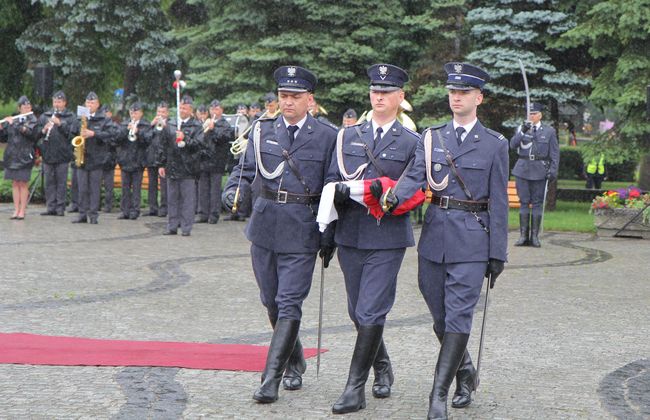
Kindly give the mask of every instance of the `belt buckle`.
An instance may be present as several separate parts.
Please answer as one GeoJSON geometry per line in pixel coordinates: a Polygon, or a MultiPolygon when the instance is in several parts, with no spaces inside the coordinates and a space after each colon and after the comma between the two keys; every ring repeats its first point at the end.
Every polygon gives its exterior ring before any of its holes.
{"type": "Polygon", "coordinates": [[[440,199],[439,208],[444,209],[448,209],[449,201],[449,196],[441,196],[440,199]]]}
{"type": "Polygon", "coordinates": [[[277,195],[276,199],[277,203],[284,204],[288,203],[287,202],[288,192],[286,191],[277,191],[277,195]]]}
{"type": "Polygon", "coordinates": [[[535,156],[534,154],[530,154],[529,157],[531,161],[534,161],[535,160],[535,156]]]}

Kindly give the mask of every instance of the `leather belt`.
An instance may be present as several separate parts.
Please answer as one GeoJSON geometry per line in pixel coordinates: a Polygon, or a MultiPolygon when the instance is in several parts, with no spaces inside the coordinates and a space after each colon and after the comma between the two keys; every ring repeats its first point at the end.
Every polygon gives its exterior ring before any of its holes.
{"type": "Polygon", "coordinates": [[[263,198],[269,199],[277,203],[284,204],[304,204],[306,205],[318,203],[320,200],[320,194],[311,195],[291,193],[286,191],[276,191],[263,188],[260,195],[263,198]]]}
{"type": "Polygon", "coordinates": [[[518,158],[523,160],[538,161],[550,161],[550,159],[546,157],[542,158],[536,158],[536,156],[534,155],[529,155],[531,156],[525,155],[526,156],[519,155],[518,158]]]}
{"type": "Polygon", "coordinates": [[[472,212],[479,212],[488,210],[488,202],[473,201],[459,200],[453,199],[448,196],[436,196],[432,196],[431,204],[436,205],[442,209],[454,209],[472,212]]]}

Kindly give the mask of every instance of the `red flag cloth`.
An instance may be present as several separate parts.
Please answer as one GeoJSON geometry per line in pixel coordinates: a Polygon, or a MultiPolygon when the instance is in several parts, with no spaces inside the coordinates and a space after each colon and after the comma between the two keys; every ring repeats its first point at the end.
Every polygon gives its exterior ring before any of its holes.
{"type": "MultiPolygon", "coordinates": [[[[385,213],[382,209],[381,205],[377,199],[372,194],[370,190],[370,186],[375,179],[362,180],[364,184],[363,192],[363,200],[362,204],[366,206],[371,214],[378,220],[382,218],[385,213]]],[[[395,216],[407,213],[415,208],[424,202],[425,196],[424,191],[418,190],[415,195],[404,202],[399,204],[397,208],[391,213],[395,216]]],[[[387,177],[378,178],[382,185],[384,192],[393,187],[397,184],[397,182],[387,177]]],[[[350,195],[356,202],[358,200],[350,195]]]]}

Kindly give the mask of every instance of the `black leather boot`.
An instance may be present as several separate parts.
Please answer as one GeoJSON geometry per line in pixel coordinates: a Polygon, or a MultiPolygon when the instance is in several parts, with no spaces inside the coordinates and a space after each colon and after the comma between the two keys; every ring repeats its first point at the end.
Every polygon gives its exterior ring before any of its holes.
{"type": "Polygon", "coordinates": [[[428,420],[437,420],[448,419],[447,412],[447,404],[448,392],[466,350],[469,334],[452,333],[446,332],[444,335],[436,367],[433,388],[430,397],[430,405],[428,415],[428,420]]]}
{"type": "Polygon", "coordinates": [[[541,215],[533,215],[532,218],[531,237],[530,242],[530,246],[540,248],[541,244],[538,238],[542,217],[541,215]]]}
{"type": "Polygon", "coordinates": [[[394,381],[394,377],[390,360],[383,340],[382,338],[373,364],[374,374],[374,380],[372,390],[373,397],[378,398],[388,398],[391,393],[391,387],[394,381]]]}
{"type": "Polygon", "coordinates": [[[342,394],[332,408],[333,414],[341,414],[355,412],[360,410],[366,407],[365,392],[365,384],[369,375],[369,372],[375,359],[379,345],[381,341],[383,330],[383,325],[360,325],[358,329],[358,334],[351,362],[347,384],[342,394]]]}
{"type": "Polygon", "coordinates": [[[270,403],[275,402],[278,398],[279,385],[291,354],[294,348],[300,325],[300,320],[295,320],[281,319],[277,321],[267,357],[265,370],[262,375],[263,379],[261,386],[254,393],[253,399],[261,403],[270,403]]]}
{"type": "Polygon", "coordinates": [[[520,237],[513,246],[529,246],[529,238],[530,216],[529,212],[525,214],[519,213],[520,229],[520,237]]]}
{"type": "MultiPolygon", "coordinates": [[[[468,351],[466,348],[462,360],[456,375],[456,390],[452,402],[452,408],[464,408],[471,404],[471,399],[472,393],[475,389],[475,384],[476,370],[473,365],[468,351]]],[[[437,333],[434,328],[434,332],[440,344],[442,344],[444,334],[437,333]]]]}
{"type": "MultiPolygon", "coordinates": [[[[302,375],[306,370],[307,365],[304,356],[302,345],[298,336],[296,339],[296,343],[289,359],[282,381],[283,389],[290,391],[302,389],[302,375]]],[[[273,313],[268,313],[270,323],[274,329],[277,321],[277,314],[273,313]]]]}

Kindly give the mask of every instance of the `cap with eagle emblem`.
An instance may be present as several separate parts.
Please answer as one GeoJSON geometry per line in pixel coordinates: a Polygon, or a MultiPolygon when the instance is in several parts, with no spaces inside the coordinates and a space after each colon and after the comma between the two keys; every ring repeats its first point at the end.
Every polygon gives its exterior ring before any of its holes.
{"type": "Polygon", "coordinates": [[[279,91],[302,92],[313,92],[317,84],[318,80],[316,76],[308,70],[298,66],[281,66],[275,70],[273,76],[279,91]]]}
{"type": "Polygon", "coordinates": [[[387,92],[402,89],[404,85],[409,79],[408,75],[405,70],[390,64],[375,64],[367,68],[367,73],[370,79],[370,89],[376,91],[382,91],[387,92]]]}
{"type": "Polygon", "coordinates": [[[461,90],[482,89],[485,84],[490,78],[489,74],[480,68],[471,64],[458,62],[451,62],[444,65],[444,69],[448,76],[446,88],[448,89],[461,90]]]}

